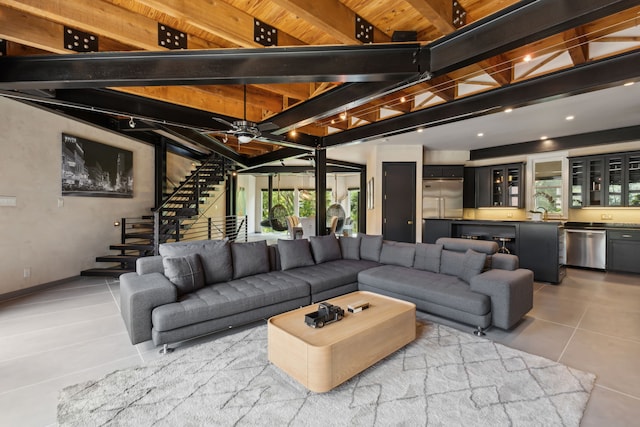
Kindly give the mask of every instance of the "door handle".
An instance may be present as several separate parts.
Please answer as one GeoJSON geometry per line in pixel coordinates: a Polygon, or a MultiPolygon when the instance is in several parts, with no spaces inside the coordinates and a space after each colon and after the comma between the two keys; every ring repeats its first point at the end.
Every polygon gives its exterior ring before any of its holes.
{"type": "Polygon", "coordinates": [[[408,221],[407,222],[408,225],[412,225],[413,223],[414,222],[410,220],[408,221]]]}

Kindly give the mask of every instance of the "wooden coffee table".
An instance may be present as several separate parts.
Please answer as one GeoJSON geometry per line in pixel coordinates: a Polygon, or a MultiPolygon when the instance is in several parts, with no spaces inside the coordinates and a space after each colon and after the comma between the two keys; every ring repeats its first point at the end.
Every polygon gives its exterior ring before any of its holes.
{"type": "Polygon", "coordinates": [[[268,321],[268,354],[269,360],[310,390],[316,392],[327,392],[415,339],[416,335],[415,305],[408,302],[364,291],[360,291],[327,300],[331,304],[341,307],[345,312],[345,316],[342,320],[316,329],[305,324],[305,314],[318,310],[318,303],[272,317],[268,321]],[[359,301],[368,301],[370,308],[357,313],[349,313],[346,306],[359,301]]]}

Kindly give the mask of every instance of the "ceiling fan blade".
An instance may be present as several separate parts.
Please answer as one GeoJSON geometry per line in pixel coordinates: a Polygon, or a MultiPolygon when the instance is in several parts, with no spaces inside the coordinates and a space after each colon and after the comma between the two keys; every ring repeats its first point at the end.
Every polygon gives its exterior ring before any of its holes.
{"type": "Polygon", "coordinates": [[[236,129],[236,126],[228,121],[214,116],[213,115],[212,119],[217,121],[221,123],[226,125],[232,130],[236,129]]]}
{"type": "Polygon", "coordinates": [[[277,142],[285,140],[285,135],[278,135],[270,133],[261,133],[260,138],[265,139],[272,141],[277,142]]]}
{"type": "Polygon", "coordinates": [[[257,125],[258,129],[262,132],[263,131],[270,131],[274,130],[279,129],[279,126],[278,126],[272,122],[264,122],[257,125]]]}

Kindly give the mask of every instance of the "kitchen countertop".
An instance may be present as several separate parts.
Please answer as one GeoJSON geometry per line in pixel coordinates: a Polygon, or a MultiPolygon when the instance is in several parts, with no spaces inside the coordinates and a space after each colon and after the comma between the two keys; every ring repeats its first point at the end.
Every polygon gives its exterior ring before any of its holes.
{"type": "Polygon", "coordinates": [[[640,229],[640,224],[634,223],[614,223],[592,222],[564,222],[564,228],[581,229],[640,229]]]}

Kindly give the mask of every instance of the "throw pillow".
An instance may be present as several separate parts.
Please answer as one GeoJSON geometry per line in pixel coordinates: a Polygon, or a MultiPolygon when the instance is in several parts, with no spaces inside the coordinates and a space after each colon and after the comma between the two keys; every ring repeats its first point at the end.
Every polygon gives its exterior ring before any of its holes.
{"type": "Polygon", "coordinates": [[[233,276],[233,268],[230,245],[227,239],[222,240],[203,240],[171,243],[167,244],[161,244],[159,249],[160,255],[170,257],[183,256],[195,253],[199,254],[201,262],[204,272],[205,284],[212,284],[231,280],[233,276]]]}
{"type": "Polygon", "coordinates": [[[314,265],[315,264],[311,253],[309,241],[305,239],[287,240],[278,239],[277,243],[280,256],[280,260],[282,271],[299,267],[314,265]]]}
{"type": "Polygon", "coordinates": [[[233,262],[233,278],[236,279],[257,274],[269,272],[269,255],[266,240],[247,243],[239,243],[235,242],[231,244],[231,250],[233,262]]]}
{"type": "Polygon", "coordinates": [[[477,252],[469,248],[465,253],[462,267],[459,273],[458,277],[468,283],[470,282],[471,278],[481,273],[485,265],[487,254],[477,252]]]}
{"type": "Polygon", "coordinates": [[[414,264],[413,267],[417,269],[438,273],[440,272],[441,255],[442,253],[443,245],[438,244],[418,243],[416,244],[414,264]]]}
{"type": "Polygon", "coordinates": [[[385,241],[382,245],[380,256],[380,262],[384,264],[396,265],[406,267],[412,267],[414,262],[415,250],[415,244],[399,242],[385,241]]]}
{"type": "Polygon", "coordinates": [[[378,262],[380,261],[380,254],[383,240],[382,236],[377,235],[373,235],[359,234],[359,237],[361,237],[360,258],[364,260],[368,260],[378,262]]]}
{"type": "Polygon", "coordinates": [[[199,289],[204,287],[204,275],[199,255],[197,254],[191,254],[180,257],[163,257],[162,261],[164,269],[164,274],[177,288],[178,295],[182,295],[199,289]]]}
{"type": "Polygon", "coordinates": [[[360,256],[361,236],[355,237],[340,237],[339,241],[342,257],[344,259],[356,260],[360,260],[360,256]]]}
{"type": "Polygon", "coordinates": [[[458,277],[460,276],[460,271],[462,267],[464,260],[464,253],[446,250],[443,250],[441,254],[440,273],[458,277]]]}
{"type": "Polygon", "coordinates": [[[337,238],[332,234],[324,236],[309,236],[310,243],[314,259],[316,264],[324,263],[324,262],[341,259],[341,254],[340,245],[337,238]]]}

